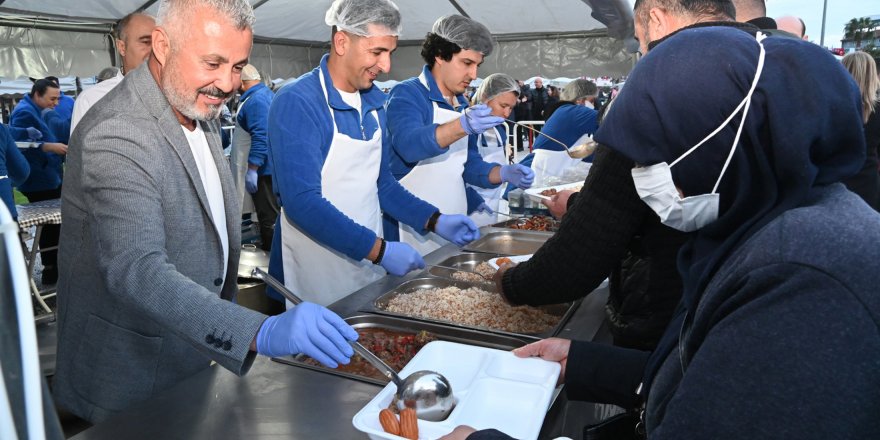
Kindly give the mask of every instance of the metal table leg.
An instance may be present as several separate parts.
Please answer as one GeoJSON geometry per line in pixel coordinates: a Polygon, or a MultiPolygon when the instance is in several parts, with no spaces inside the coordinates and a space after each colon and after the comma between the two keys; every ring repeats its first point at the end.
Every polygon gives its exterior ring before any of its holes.
{"type": "MultiPolygon", "coordinates": [[[[39,241],[42,231],[42,225],[36,225],[33,239],[33,245],[30,247],[27,246],[27,234],[23,230],[20,235],[22,246],[25,252],[27,263],[26,269],[29,278],[29,282],[32,294],[42,309],[49,313],[54,312],[46,303],[44,299],[56,294],[45,295],[37,287],[33,277],[35,268],[36,253],[40,252],[39,241]]],[[[47,289],[46,292],[52,291],[47,289]]]]}

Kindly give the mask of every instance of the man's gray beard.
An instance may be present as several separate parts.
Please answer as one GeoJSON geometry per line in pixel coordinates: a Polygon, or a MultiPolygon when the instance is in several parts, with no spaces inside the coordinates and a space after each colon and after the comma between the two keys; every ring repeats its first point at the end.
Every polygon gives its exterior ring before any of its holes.
{"type": "Polygon", "coordinates": [[[208,105],[208,110],[203,113],[199,112],[196,101],[198,97],[198,92],[195,92],[195,97],[191,100],[179,93],[175,88],[173,82],[176,75],[172,69],[168,69],[163,76],[161,87],[170,105],[184,116],[193,120],[206,121],[218,119],[221,113],[223,105],[208,105]]]}

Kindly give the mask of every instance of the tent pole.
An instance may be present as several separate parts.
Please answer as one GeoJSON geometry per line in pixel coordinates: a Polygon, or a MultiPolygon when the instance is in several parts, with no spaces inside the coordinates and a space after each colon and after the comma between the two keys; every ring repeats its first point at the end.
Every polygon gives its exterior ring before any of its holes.
{"type": "Polygon", "coordinates": [[[448,0],[451,5],[463,16],[468,17],[466,18],[471,18],[458,3],[456,0],[448,0]]]}

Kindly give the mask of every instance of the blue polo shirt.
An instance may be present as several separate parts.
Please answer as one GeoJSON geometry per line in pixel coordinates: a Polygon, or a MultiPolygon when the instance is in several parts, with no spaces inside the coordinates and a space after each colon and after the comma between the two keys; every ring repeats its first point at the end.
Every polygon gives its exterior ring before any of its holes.
{"type": "MultiPolygon", "coordinates": [[[[392,175],[389,167],[390,141],[388,135],[384,105],[387,96],[375,86],[361,92],[362,114],[344,102],[334,86],[327,69],[328,55],[324,55],[319,66],[281,89],[274,98],[269,111],[269,145],[274,164],[274,189],[279,195],[287,217],[317,241],[355,260],[360,260],[369,255],[377,235],[371,230],[355,222],[321,196],[321,172],[330,148],[333,135],[333,124],[321,87],[318,75],[323,75],[327,88],[329,104],[332,108],[339,132],[356,139],[370,139],[380,125],[383,134],[382,157],[379,175],[376,184],[381,208],[384,212],[422,232],[427,220],[438,209],[407,192],[392,175]],[[379,119],[372,113],[375,109],[379,119]]],[[[280,216],[272,248],[270,269],[281,267],[280,222],[284,220],[280,216]]]]}

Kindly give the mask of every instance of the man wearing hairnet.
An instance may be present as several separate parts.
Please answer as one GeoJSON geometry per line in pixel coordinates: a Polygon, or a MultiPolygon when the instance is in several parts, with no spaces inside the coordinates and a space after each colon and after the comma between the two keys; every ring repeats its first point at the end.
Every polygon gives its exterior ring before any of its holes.
{"type": "Polygon", "coordinates": [[[281,89],[272,103],[269,114],[270,151],[274,160],[276,192],[280,195],[283,215],[279,216],[271,252],[270,273],[284,280],[287,287],[307,300],[327,305],[355,291],[388,273],[399,276],[424,267],[422,256],[408,244],[383,240],[381,211],[385,212],[422,234],[433,232],[461,246],[479,237],[478,228],[465,215],[441,215],[440,210],[406,191],[391,174],[384,106],[386,95],[373,84],[378,75],[391,70],[390,54],[396,49],[401,20],[397,6],[389,0],[335,0],[326,13],[325,23],[332,28],[330,53],[323,57],[318,67],[281,89]]]}
{"type": "MultiPolygon", "coordinates": [[[[515,79],[503,73],[495,73],[487,77],[476,91],[474,99],[477,104],[484,104],[491,109],[491,114],[507,119],[516,105],[520,92],[520,88],[515,79]]],[[[468,199],[480,201],[476,210],[469,215],[479,227],[496,223],[504,189],[502,185],[492,188],[482,188],[478,186],[467,184],[468,199]]],[[[470,136],[475,138],[476,148],[485,162],[504,163],[508,161],[506,124],[502,123],[479,134],[470,136]]]]}
{"type": "MultiPolygon", "coordinates": [[[[491,35],[484,25],[457,14],[437,19],[423,43],[421,54],[426,63],[420,75],[400,83],[391,91],[387,105],[389,129],[393,151],[391,158],[392,172],[409,191],[448,212],[463,214],[473,211],[482,201],[467,197],[465,182],[484,188],[493,188],[506,181],[522,188],[530,188],[533,178],[532,170],[520,165],[501,165],[483,161],[475,145],[475,138],[468,136],[480,134],[502,123],[505,119],[491,114],[491,109],[484,104],[470,108],[463,94],[469,85],[477,76],[478,67],[493,49],[491,35]]],[[[412,244],[423,255],[445,245],[445,240],[432,234],[424,235],[406,225],[398,226],[386,215],[385,236],[399,233],[400,240],[412,244]]]]}

